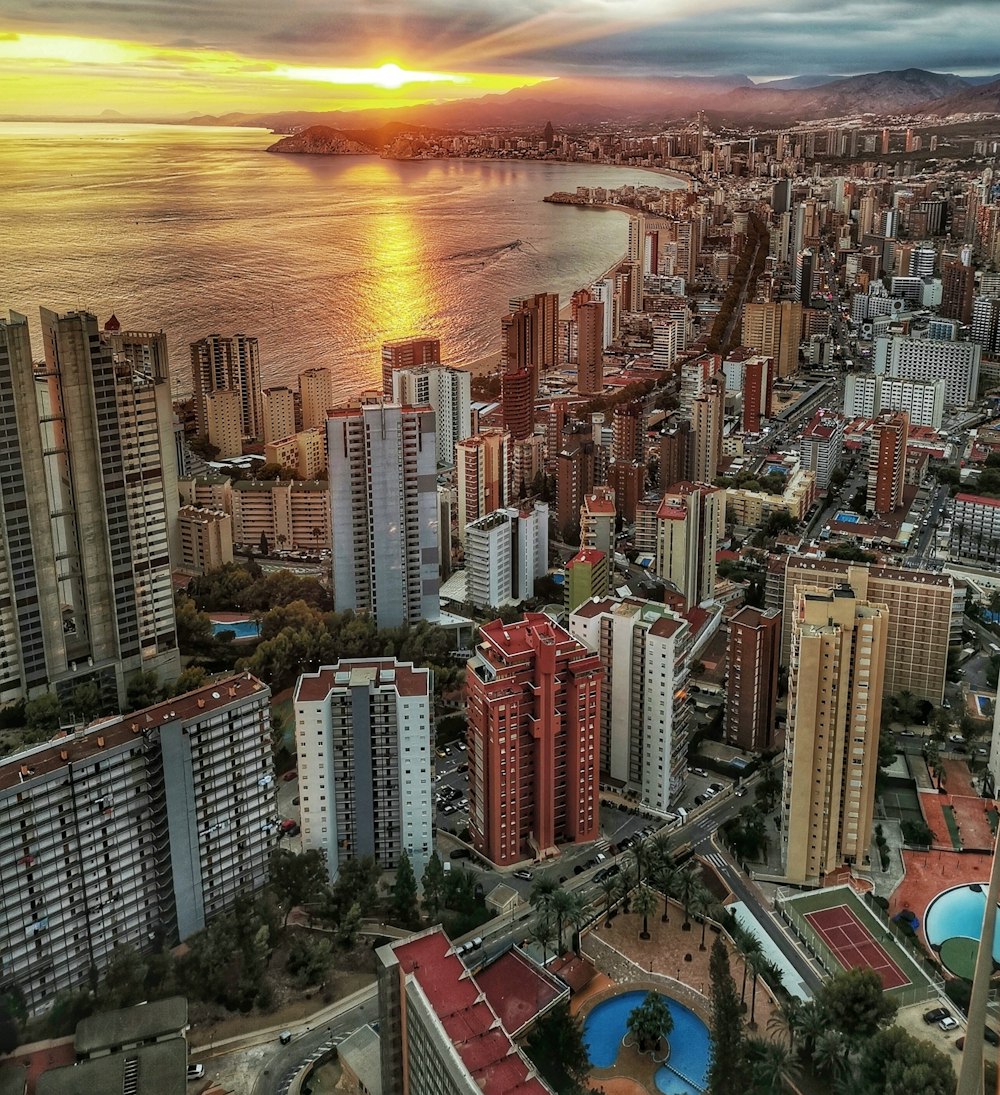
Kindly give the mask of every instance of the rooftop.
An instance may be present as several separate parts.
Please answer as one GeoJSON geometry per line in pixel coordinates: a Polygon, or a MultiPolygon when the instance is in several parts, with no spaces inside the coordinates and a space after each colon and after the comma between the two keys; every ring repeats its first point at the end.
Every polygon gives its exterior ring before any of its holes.
{"type": "Polygon", "coordinates": [[[565,994],[565,988],[550,975],[534,963],[517,948],[513,948],[476,974],[476,980],[485,995],[487,1002],[500,1019],[506,1031],[515,1036],[565,994]]]}
{"type": "Polygon", "coordinates": [[[101,1095],[105,1093],[131,1091],[136,1095],[183,1095],[186,1091],[187,1044],[182,1038],[175,1038],[167,1041],[141,1047],[135,1050],[86,1060],[70,1066],[48,1070],[39,1077],[35,1090],[37,1095],[101,1095]],[[126,1060],[135,1060],[138,1067],[133,1088],[126,1087],[126,1060]]]}
{"type": "Polygon", "coordinates": [[[960,503],[986,506],[993,507],[1000,507],[1000,498],[977,495],[966,493],[959,493],[955,495],[955,502],[960,503]]]}
{"type": "Polygon", "coordinates": [[[332,691],[343,691],[349,687],[370,684],[376,687],[393,687],[398,694],[404,696],[427,696],[430,690],[430,672],[426,669],[418,669],[408,662],[399,662],[391,658],[381,659],[347,659],[330,666],[325,666],[315,673],[306,673],[300,677],[294,696],[295,702],[303,701],[308,702],[323,701],[332,691]]]}
{"type": "Polygon", "coordinates": [[[367,1024],[358,1029],[343,1041],[338,1048],[338,1056],[360,1081],[364,1090],[373,1095],[382,1095],[381,1071],[380,1038],[371,1025],[367,1024]]]}
{"type": "Polygon", "coordinates": [[[267,695],[267,688],[262,682],[248,673],[242,673],[216,682],[124,717],[116,716],[97,721],[83,730],[57,735],[50,741],[4,758],[0,763],[0,791],[62,769],[68,764],[78,764],[109,749],[120,746],[153,726],[175,721],[194,722],[204,719],[240,700],[255,694],[267,695]]]}
{"type": "Polygon", "coordinates": [[[99,1050],[115,1049],[138,1044],[182,1032],[188,1025],[188,1000],[182,996],[174,996],[162,1000],[112,1011],[98,1013],[77,1023],[74,1044],[77,1055],[88,1056],[99,1050]]]}

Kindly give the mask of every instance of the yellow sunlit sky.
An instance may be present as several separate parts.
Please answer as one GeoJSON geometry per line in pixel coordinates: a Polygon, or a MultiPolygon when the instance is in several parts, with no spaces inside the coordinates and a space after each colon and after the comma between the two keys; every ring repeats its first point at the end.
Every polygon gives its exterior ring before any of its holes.
{"type": "Polygon", "coordinates": [[[984,77],[1000,69],[995,45],[1000,38],[1000,1],[991,0],[843,0],[835,5],[809,0],[236,0],[0,0],[0,116],[95,116],[108,109],[133,117],[409,106],[500,93],[555,77],[746,75],[755,80],[798,74],[846,74],[912,67],[984,77]]]}

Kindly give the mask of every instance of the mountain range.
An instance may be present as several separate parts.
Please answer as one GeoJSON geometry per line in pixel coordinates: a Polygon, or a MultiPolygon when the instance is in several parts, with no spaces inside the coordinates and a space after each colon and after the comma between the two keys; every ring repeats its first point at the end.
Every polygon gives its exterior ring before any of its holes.
{"type": "Polygon", "coordinates": [[[183,119],[190,124],[254,126],[287,131],[320,124],[339,131],[379,129],[389,120],[411,127],[421,125],[449,131],[541,125],[550,120],[555,128],[580,125],[657,123],[685,118],[702,109],[714,123],[736,122],[777,125],[857,114],[1000,112],[1000,75],[970,78],[912,68],[851,76],[805,75],[756,85],[745,75],[726,77],[636,77],[560,78],[499,94],[416,107],[320,112],[300,111],[237,113],[183,119]]]}

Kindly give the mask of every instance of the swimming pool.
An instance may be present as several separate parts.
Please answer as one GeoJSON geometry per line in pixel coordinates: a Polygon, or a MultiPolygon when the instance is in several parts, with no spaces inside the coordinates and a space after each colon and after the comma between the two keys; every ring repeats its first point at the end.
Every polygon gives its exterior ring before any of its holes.
{"type": "MultiPolygon", "coordinates": [[[[950,888],[937,895],[928,905],[925,916],[924,927],[928,942],[935,947],[940,947],[947,939],[959,937],[980,940],[986,904],[986,887],[978,883],[972,883],[950,888]]],[[[995,962],[1000,962],[1000,918],[998,918],[993,943],[993,957],[995,962]]]]}
{"type": "Polygon", "coordinates": [[[834,519],[834,523],[847,524],[856,524],[861,522],[861,518],[859,515],[846,511],[842,511],[837,513],[834,519]]]}
{"type": "MultiPolygon", "coordinates": [[[[657,1090],[665,1095],[701,1095],[706,1086],[709,1063],[709,1032],[704,1022],[687,1007],[665,995],[663,995],[674,1021],[673,1031],[669,1037],[670,1055],[668,1064],[659,1068],[654,1077],[657,1090]]],[[[583,1037],[593,1068],[611,1068],[617,1059],[622,1040],[626,1033],[628,1016],[647,996],[646,990],[631,990],[598,1003],[584,1019],[583,1037]]]]}
{"type": "Polygon", "coordinates": [[[217,635],[223,631],[231,631],[235,633],[236,639],[255,638],[260,635],[260,626],[257,621],[250,619],[231,621],[212,621],[213,634],[217,635]]]}

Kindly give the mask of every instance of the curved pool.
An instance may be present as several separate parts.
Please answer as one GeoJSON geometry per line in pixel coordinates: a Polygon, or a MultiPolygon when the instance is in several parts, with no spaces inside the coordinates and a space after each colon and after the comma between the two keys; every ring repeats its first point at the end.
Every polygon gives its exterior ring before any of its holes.
{"type": "MultiPolygon", "coordinates": [[[[670,1055],[668,1064],[659,1068],[654,1077],[657,1090],[665,1095],[701,1095],[707,1084],[710,1047],[709,1032],[705,1023],[687,1007],[663,994],[674,1021],[673,1031],[669,1037],[670,1055]]],[[[647,990],[630,990],[603,1001],[594,1006],[585,1018],[583,1028],[584,1041],[592,1066],[596,1068],[611,1068],[617,1059],[622,1040],[626,1033],[628,1016],[646,998],[647,990]]]]}
{"type": "MultiPolygon", "coordinates": [[[[927,907],[924,924],[925,934],[930,945],[938,948],[948,939],[957,937],[980,940],[986,904],[986,887],[976,882],[953,887],[938,894],[927,907]]],[[[1000,917],[998,917],[993,942],[993,957],[995,962],[1000,962],[1000,917]]]]}

